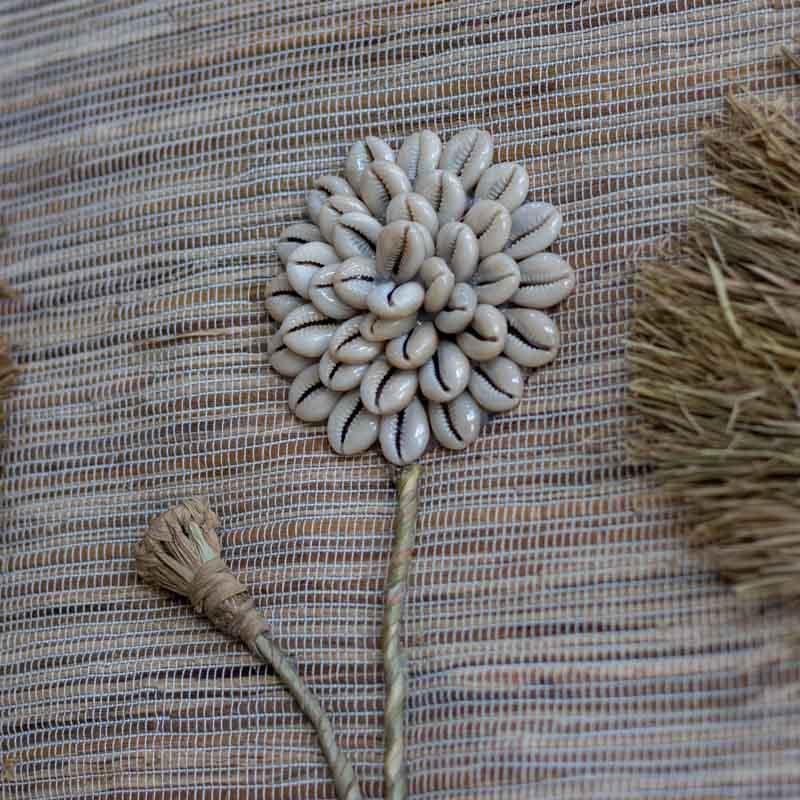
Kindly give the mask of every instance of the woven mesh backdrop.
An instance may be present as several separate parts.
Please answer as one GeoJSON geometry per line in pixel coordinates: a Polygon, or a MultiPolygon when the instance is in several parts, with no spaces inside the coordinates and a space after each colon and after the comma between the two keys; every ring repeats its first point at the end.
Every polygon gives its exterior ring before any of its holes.
{"type": "Polygon", "coordinates": [[[0,315],[25,372],[10,412],[2,458],[2,570],[0,577],[0,794],[4,798],[330,798],[333,790],[312,733],[284,690],[241,648],[214,631],[183,602],[141,585],[133,572],[132,549],[151,516],[187,495],[206,494],[223,518],[223,551],[265,608],[273,630],[330,711],[370,798],[382,792],[382,672],[378,648],[384,573],[391,539],[394,473],[376,452],[348,461],[330,453],[323,427],[299,424],[286,410],[288,382],[268,369],[265,287],[280,266],[273,247],[282,227],[302,216],[304,192],[315,176],[339,169],[351,141],[372,132],[394,144],[423,125],[447,136],[470,124],[493,131],[498,159],[520,160],[530,169],[533,197],[558,204],[567,220],[558,248],[578,269],[579,289],[556,314],[566,339],[558,362],[529,377],[522,406],[492,422],[478,443],[462,455],[432,449],[423,460],[419,544],[408,598],[405,633],[411,677],[408,719],[412,795],[430,798],[796,798],[800,793],[800,656],[785,643],[797,614],[738,603],[681,540],[681,510],[661,500],[650,476],[625,462],[624,348],[635,259],[685,220],[687,210],[711,191],[698,133],[718,119],[730,86],[799,98],[780,56],[800,17],[792,0],[639,0],[438,2],[346,0],[279,2],[8,2],[0,4],[3,275],[23,294],[0,315]]]}

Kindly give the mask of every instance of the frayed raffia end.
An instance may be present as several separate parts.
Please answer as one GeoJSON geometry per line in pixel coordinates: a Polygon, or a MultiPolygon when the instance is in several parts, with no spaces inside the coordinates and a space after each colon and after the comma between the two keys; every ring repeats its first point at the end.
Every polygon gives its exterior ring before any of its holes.
{"type": "Polygon", "coordinates": [[[209,509],[204,498],[192,498],[178,504],[154,519],[136,549],[136,568],[141,578],[149,584],[188,598],[195,610],[208,618],[219,630],[241,640],[254,650],[257,637],[266,629],[266,623],[255,607],[247,589],[231,572],[226,563],[220,558],[221,546],[215,530],[219,525],[219,517],[209,509]]]}
{"type": "Polygon", "coordinates": [[[220,520],[203,498],[192,498],[178,504],[154,519],[137,547],[135,556],[137,572],[144,581],[154,586],[188,598],[198,613],[204,614],[218,629],[243,641],[255,656],[270,665],[314,727],[324,756],[329,765],[338,800],[361,800],[360,788],[353,768],[345,753],[338,747],[332,725],[319,702],[298,673],[293,662],[268,635],[266,622],[255,606],[246,587],[237,580],[221,557],[221,545],[216,533],[220,520]]]}
{"type": "Polygon", "coordinates": [[[740,595],[759,599],[800,600],[800,213],[800,127],[783,105],[768,106],[732,95],[727,126],[706,134],[706,153],[716,172],[715,184],[734,202],[726,209],[698,208],[685,239],[671,244],[659,258],[641,265],[633,333],[629,344],[630,400],[640,417],[628,441],[635,460],[653,466],[667,492],[687,502],[692,519],[691,542],[702,547],[740,595]]]}

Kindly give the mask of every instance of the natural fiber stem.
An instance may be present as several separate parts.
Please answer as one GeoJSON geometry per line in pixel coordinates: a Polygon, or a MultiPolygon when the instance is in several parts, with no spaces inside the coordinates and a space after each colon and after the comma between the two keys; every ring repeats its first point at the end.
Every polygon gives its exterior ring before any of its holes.
{"type": "Polygon", "coordinates": [[[292,661],[267,635],[262,633],[256,639],[253,645],[253,652],[271,666],[315,729],[321,749],[328,764],[335,784],[337,799],[342,800],[361,800],[361,795],[353,767],[346,756],[337,744],[331,722],[320,704],[298,673],[292,661]]]}
{"type": "Polygon", "coordinates": [[[406,661],[401,649],[400,630],[406,584],[414,546],[418,500],[417,487],[420,469],[417,464],[403,470],[396,483],[397,501],[394,538],[386,584],[382,640],[386,693],[384,717],[385,735],[384,775],[385,782],[384,797],[388,800],[405,800],[408,793],[407,772],[404,749],[404,716],[407,687],[406,661]]]}

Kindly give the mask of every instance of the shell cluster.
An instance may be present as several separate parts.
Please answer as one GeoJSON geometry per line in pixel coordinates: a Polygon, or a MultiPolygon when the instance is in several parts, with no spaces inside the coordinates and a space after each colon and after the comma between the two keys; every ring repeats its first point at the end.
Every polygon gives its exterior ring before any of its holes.
{"type": "Polygon", "coordinates": [[[310,220],[287,227],[278,244],[278,255],[287,269],[269,284],[267,311],[280,326],[270,345],[272,368],[292,380],[289,407],[300,420],[327,423],[328,438],[335,452],[346,455],[362,452],[378,441],[386,459],[401,466],[420,458],[432,436],[444,447],[459,450],[474,442],[488,413],[508,411],[519,403],[524,388],[521,367],[540,367],[554,359],[559,346],[559,328],[543,310],[561,302],[575,287],[574,271],[561,257],[545,251],[561,232],[562,215],[548,202],[526,202],[529,186],[527,170],[515,163],[492,163],[493,141],[487,131],[467,128],[443,145],[436,133],[425,130],[407,137],[397,153],[383,140],[370,136],[351,147],[342,176],[326,175],[317,179],[305,202],[310,220]]]}

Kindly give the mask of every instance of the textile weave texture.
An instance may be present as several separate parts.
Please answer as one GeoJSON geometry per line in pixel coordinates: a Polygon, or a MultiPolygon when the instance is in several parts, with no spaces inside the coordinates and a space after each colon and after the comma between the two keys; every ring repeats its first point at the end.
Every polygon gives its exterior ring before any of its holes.
{"type": "Polygon", "coordinates": [[[693,204],[713,196],[698,139],[703,128],[720,123],[726,93],[735,87],[766,97],[800,94],[779,50],[796,32],[800,8],[793,0],[593,0],[582,2],[376,0],[26,2],[0,2],[0,211],[7,236],[0,244],[2,275],[22,294],[0,308],[0,322],[24,371],[3,433],[0,546],[0,798],[330,799],[333,790],[311,731],[275,678],[178,600],[141,585],[133,571],[132,549],[151,517],[187,495],[207,495],[222,519],[223,553],[266,610],[275,639],[291,652],[329,712],[371,798],[382,795],[382,675],[379,645],[383,582],[391,542],[395,473],[376,451],[348,461],[330,452],[323,427],[300,424],[287,410],[288,383],[268,367],[265,289],[279,266],[274,244],[282,229],[302,216],[304,193],[316,176],[339,169],[352,140],[375,133],[394,145],[422,126],[447,136],[468,125],[493,131],[497,160],[521,161],[531,174],[531,198],[553,202],[565,215],[557,250],[578,270],[578,290],[556,313],[565,341],[558,361],[529,377],[521,406],[491,422],[475,446],[460,455],[434,448],[423,459],[417,552],[408,593],[404,637],[409,661],[408,760],[414,798],[797,798],[800,794],[800,655],[786,639],[798,626],[797,611],[739,603],[683,541],[681,509],[660,496],[649,474],[626,460],[624,341],[631,317],[634,264],[666,236],[680,231],[693,204]]]}

